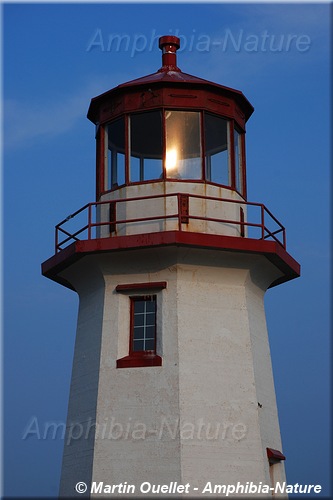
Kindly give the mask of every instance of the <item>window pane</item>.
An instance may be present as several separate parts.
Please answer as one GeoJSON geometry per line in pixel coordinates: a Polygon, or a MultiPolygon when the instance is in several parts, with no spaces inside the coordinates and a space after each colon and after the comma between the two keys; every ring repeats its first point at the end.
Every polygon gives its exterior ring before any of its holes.
{"type": "Polygon", "coordinates": [[[146,340],[145,343],[145,350],[154,350],[155,348],[155,340],[146,340]]]}
{"type": "Polygon", "coordinates": [[[144,300],[134,300],[134,312],[136,313],[140,312],[144,312],[145,308],[145,304],[144,300]]]}
{"type": "Polygon", "coordinates": [[[138,351],[143,351],[144,349],[144,340],[134,340],[133,345],[133,349],[135,352],[138,351]]]}
{"type": "Polygon", "coordinates": [[[144,325],[144,321],[145,317],[144,313],[136,313],[134,317],[134,325],[135,327],[139,326],[143,326],[144,325]]]}
{"type": "Polygon", "coordinates": [[[206,173],[206,179],[219,184],[230,186],[231,184],[231,179],[229,166],[228,143],[228,121],[219,117],[205,113],[205,118],[204,122],[205,130],[205,143],[206,153],[205,157],[206,173]]]}
{"type": "Polygon", "coordinates": [[[130,146],[131,150],[130,163],[130,181],[135,182],[147,180],[158,179],[162,177],[162,136],[161,111],[148,112],[133,114],[130,117],[130,146]]]}
{"type": "Polygon", "coordinates": [[[171,111],[166,111],[166,156],[165,161],[166,175],[168,178],[191,179],[202,179],[201,147],[200,122],[200,112],[171,111]]]}
{"type": "Polygon", "coordinates": [[[235,127],[234,131],[234,135],[235,157],[235,170],[236,186],[236,190],[240,192],[242,192],[242,167],[241,146],[241,135],[237,130],[235,127]]]}
{"type": "Polygon", "coordinates": [[[140,159],[136,157],[132,156],[131,155],[130,162],[130,181],[133,182],[139,182],[140,180],[140,159]]]}
{"type": "Polygon", "coordinates": [[[154,314],[150,313],[152,314],[147,314],[146,317],[146,326],[150,326],[155,325],[155,314],[154,314]]]}
{"type": "Polygon", "coordinates": [[[133,338],[136,339],[143,339],[145,334],[145,330],[143,326],[141,327],[134,327],[134,334],[133,338]]]}
{"type": "Polygon", "coordinates": [[[124,118],[121,118],[111,123],[110,123],[107,129],[108,141],[108,171],[106,187],[108,189],[119,186],[125,183],[125,131],[124,118]]]}
{"type": "Polygon", "coordinates": [[[146,311],[149,312],[155,312],[155,300],[148,299],[146,302],[146,311]]]}
{"type": "Polygon", "coordinates": [[[125,155],[121,153],[119,153],[118,151],[116,160],[117,166],[117,178],[116,182],[117,182],[119,186],[125,184],[125,155]]]}
{"type": "Polygon", "coordinates": [[[145,333],[146,339],[154,339],[155,335],[155,325],[151,326],[147,326],[146,329],[145,333]]]}
{"type": "Polygon", "coordinates": [[[162,177],[162,157],[159,159],[145,158],[144,163],[144,180],[154,179],[158,179],[162,177]]]}

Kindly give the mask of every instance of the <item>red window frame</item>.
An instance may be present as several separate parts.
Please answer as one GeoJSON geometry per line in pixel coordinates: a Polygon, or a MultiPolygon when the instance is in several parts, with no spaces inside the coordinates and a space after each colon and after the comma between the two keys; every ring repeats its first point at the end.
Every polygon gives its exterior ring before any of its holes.
{"type": "MultiPolygon", "coordinates": [[[[162,357],[156,353],[157,325],[157,295],[153,294],[143,294],[141,295],[129,296],[130,302],[129,308],[130,310],[130,327],[129,350],[129,355],[117,360],[117,368],[132,368],[139,367],[162,366],[162,357]],[[147,350],[134,350],[135,305],[135,302],[152,300],[150,299],[153,298],[155,304],[154,339],[154,348],[147,350]]],[[[166,282],[160,282],[158,283],[139,284],[127,285],[119,285],[115,288],[117,292],[124,292],[144,287],[151,288],[160,288],[162,289],[166,287],[166,282]]]]}

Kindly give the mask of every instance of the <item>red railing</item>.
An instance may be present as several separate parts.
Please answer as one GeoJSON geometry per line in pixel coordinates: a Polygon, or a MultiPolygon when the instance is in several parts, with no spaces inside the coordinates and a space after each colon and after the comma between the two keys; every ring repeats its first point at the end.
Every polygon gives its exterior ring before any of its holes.
{"type": "MultiPolygon", "coordinates": [[[[231,225],[239,227],[239,237],[259,239],[270,239],[279,243],[282,247],[286,249],[286,239],[285,228],[263,204],[183,193],[165,194],[88,203],[59,223],[55,228],[55,253],[59,252],[74,241],[110,237],[117,235],[117,228],[122,225],[172,219],[176,220],[178,230],[182,231],[191,220],[198,220],[231,225]],[[177,209],[176,213],[133,218],[117,219],[117,206],[122,203],[129,204],[142,201],[149,203],[151,199],[177,197],[177,209]],[[217,218],[190,214],[190,199],[199,199],[227,204],[236,204],[240,206],[239,217],[232,219],[217,218]],[[108,220],[98,220],[101,216],[99,212],[109,205],[109,215],[108,220]],[[108,235],[98,235],[98,229],[108,226],[108,235]],[[246,207],[246,216],[244,216],[244,207],[246,207]],[[247,235],[245,229],[247,227],[247,235]]],[[[219,232],[213,234],[223,234],[223,230],[219,232]]]]}

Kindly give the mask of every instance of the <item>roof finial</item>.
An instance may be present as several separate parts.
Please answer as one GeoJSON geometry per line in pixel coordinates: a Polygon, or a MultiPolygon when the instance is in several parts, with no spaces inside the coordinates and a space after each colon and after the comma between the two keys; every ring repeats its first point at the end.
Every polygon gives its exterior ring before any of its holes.
{"type": "Polygon", "coordinates": [[[177,66],[176,50],[180,48],[180,39],[175,36],[163,36],[159,38],[159,47],[162,51],[162,68],[158,71],[181,71],[177,66]]]}

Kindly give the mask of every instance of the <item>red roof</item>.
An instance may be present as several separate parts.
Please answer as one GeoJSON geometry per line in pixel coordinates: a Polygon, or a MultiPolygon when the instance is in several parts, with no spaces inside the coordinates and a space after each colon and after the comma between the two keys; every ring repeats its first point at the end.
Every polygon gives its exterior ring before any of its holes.
{"type": "Polygon", "coordinates": [[[159,45],[163,52],[162,59],[162,66],[157,72],[123,83],[112,89],[92,99],[88,113],[88,118],[93,121],[94,113],[97,107],[107,99],[111,98],[113,94],[119,94],[133,88],[152,86],[176,86],[174,87],[183,86],[189,89],[192,87],[204,87],[208,90],[214,90],[235,100],[242,109],[247,120],[253,112],[254,108],[241,91],[212,82],[183,72],[177,67],[176,60],[176,51],[179,46],[179,38],[169,36],[161,37],[159,45]],[[166,51],[164,46],[172,50],[166,51]]]}

